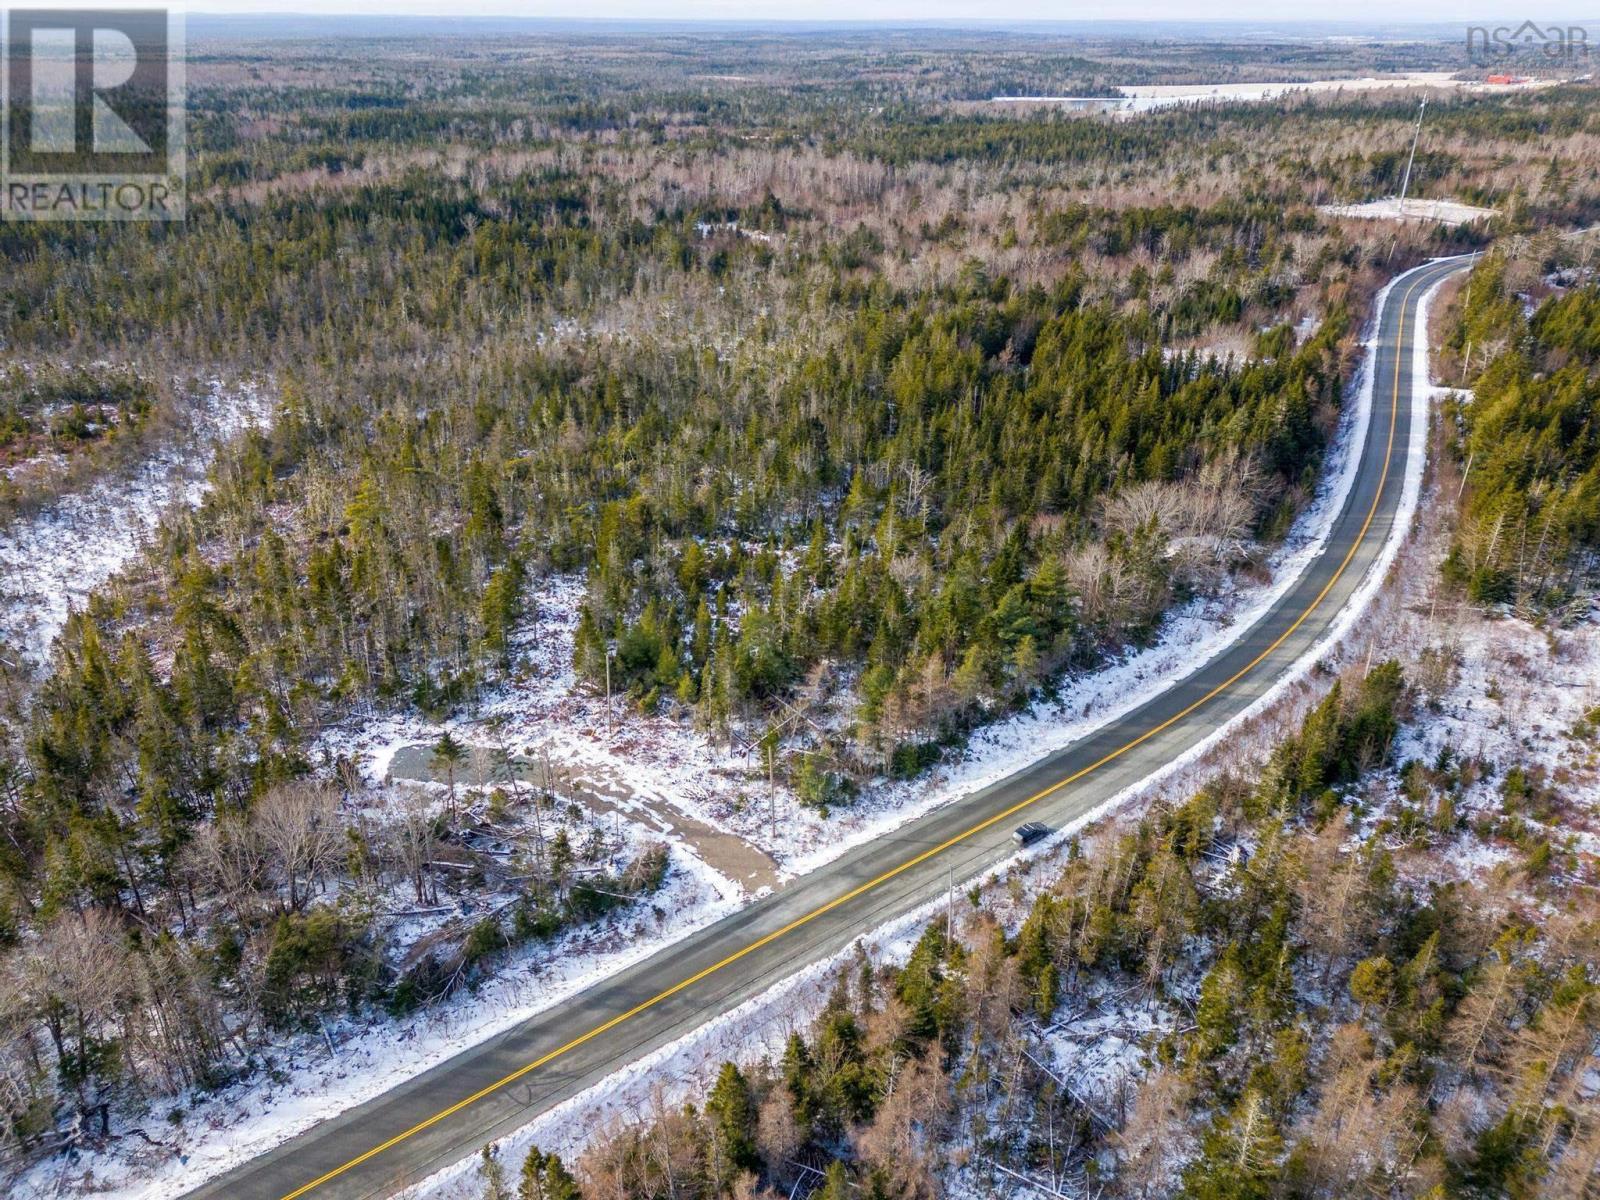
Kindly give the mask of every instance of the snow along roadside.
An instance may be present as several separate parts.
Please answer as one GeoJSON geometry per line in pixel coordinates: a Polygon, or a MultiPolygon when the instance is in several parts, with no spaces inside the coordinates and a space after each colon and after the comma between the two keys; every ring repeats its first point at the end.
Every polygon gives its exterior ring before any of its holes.
{"type": "Polygon", "coordinates": [[[738,910],[744,901],[733,885],[694,856],[674,849],[663,890],[593,925],[580,926],[514,954],[479,987],[390,1023],[362,1028],[352,1019],[325,1024],[326,1042],[296,1036],[253,1052],[267,1067],[214,1093],[192,1089],[152,1109],[149,1126],[165,1107],[185,1114],[156,1147],[125,1138],[108,1149],[83,1151],[71,1162],[53,1156],[35,1165],[12,1185],[16,1200],[49,1200],[72,1191],[91,1192],[102,1200],[170,1200],[308,1130],[329,1117],[364,1102],[582,992],[668,945],[738,910]]]}
{"type": "MultiPolygon", "coordinates": [[[[678,1102],[709,1086],[722,1061],[779,1052],[789,1033],[804,1027],[824,1005],[839,967],[864,947],[880,962],[902,962],[910,954],[923,924],[945,908],[945,898],[937,898],[865,934],[856,944],[806,967],[689,1034],[657,1050],[543,1114],[494,1144],[503,1162],[515,1163],[532,1145],[570,1155],[608,1125],[646,1115],[658,1104],[678,1102]]],[[[1051,837],[968,880],[955,881],[958,889],[1039,858],[1198,760],[1236,730],[1272,707],[1348,634],[1383,585],[1414,520],[1421,493],[1432,399],[1453,389],[1433,387],[1429,372],[1427,327],[1431,302],[1448,277],[1430,286],[1418,301],[1411,368],[1411,415],[1406,472],[1393,526],[1377,558],[1335,623],[1260,698],[1180,756],[1055,832],[1051,837]]],[[[478,1160],[468,1157],[399,1194],[409,1200],[478,1200],[478,1160]]],[[[1346,446],[1361,446],[1370,419],[1379,319],[1395,279],[1379,292],[1362,378],[1356,437],[1346,446]]],[[[1349,493],[1358,456],[1348,451],[1327,526],[1349,493]]],[[[1327,541],[1325,528],[1316,544],[1327,541]]]]}

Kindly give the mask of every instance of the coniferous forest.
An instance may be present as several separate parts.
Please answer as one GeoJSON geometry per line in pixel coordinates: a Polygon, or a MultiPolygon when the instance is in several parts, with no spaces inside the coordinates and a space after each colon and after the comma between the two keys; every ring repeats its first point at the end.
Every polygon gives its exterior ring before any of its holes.
{"type": "MultiPolygon", "coordinates": [[[[1106,95],[1116,84],[1321,77],[1457,65],[1454,47],[1374,42],[1337,61],[1300,46],[1151,45],[951,31],[893,35],[588,34],[484,39],[199,37],[189,49],[190,215],[180,224],[0,224],[0,518],[96,580],[48,623],[19,600],[29,555],[5,556],[0,637],[0,1144],[14,1177],[132,1144],[177,1148],[190,1109],[288,1075],[297,1054],[470,1000],[537,949],[659,934],[687,893],[678,848],[611,800],[587,808],[573,768],[515,746],[483,706],[559,685],[623,725],[648,719],[747,764],[737,799],[782,790],[812,821],[836,820],[886,782],[915,790],[961,759],[972,737],[1157,640],[1172,612],[1255,581],[1316,492],[1353,394],[1375,293],[1399,271],[1433,256],[1489,247],[1434,329],[1447,383],[1433,451],[1454,480],[1447,554],[1426,573],[1458,608],[1568,630],[1591,611],[1600,541],[1600,297],[1578,229],[1600,221],[1594,85],[1437,95],[1410,176],[1411,193],[1493,210],[1463,224],[1343,219],[1328,209],[1397,192],[1416,110],[1409,94],[1352,90],[1118,116],[986,103],[996,93],[1106,95]],[[72,558],[93,488],[144,487],[148,464],[206,442],[205,482],[155,518],[113,568],[72,558]],[[428,782],[366,773],[349,746],[380,721],[427,724],[428,782]],[[227,394],[261,398],[251,419],[206,425],[227,394]]],[[[1259,756],[1072,848],[1045,879],[980,893],[897,964],[860,957],[780,1056],[726,1064],[712,1087],[570,1153],[486,1160],[484,1187],[494,1197],[585,1198],[999,1194],[1007,1172],[1117,1196],[1591,1196],[1600,1128],[1581,1060],[1597,1034],[1593,892],[1551,893],[1585,868],[1554,831],[1588,783],[1474,755],[1397,759],[1396,736],[1460,670],[1458,648],[1342,672],[1259,756]],[[1068,1088],[1044,1048],[1051,1027],[1112,989],[1167,1005],[1139,1079],[1113,1101],[1068,1088]],[[1516,902],[1394,860],[1478,826],[1448,806],[1490,779],[1506,806],[1479,832],[1515,848],[1516,902]],[[1392,774],[1402,797],[1373,831],[1371,790],[1392,774]]]]}

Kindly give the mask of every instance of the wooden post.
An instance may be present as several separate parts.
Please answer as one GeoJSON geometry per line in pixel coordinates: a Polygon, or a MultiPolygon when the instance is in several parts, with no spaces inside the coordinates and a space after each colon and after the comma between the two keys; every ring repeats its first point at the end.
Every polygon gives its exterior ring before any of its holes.
{"type": "Polygon", "coordinates": [[[954,961],[955,917],[955,905],[953,885],[953,864],[947,870],[947,945],[946,949],[947,961],[954,961]]]}
{"type": "Polygon", "coordinates": [[[536,789],[533,801],[536,855],[536,864],[542,875],[545,867],[545,841],[542,825],[542,808],[550,789],[550,772],[547,746],[541,746],[543,789],[536,789]]]}

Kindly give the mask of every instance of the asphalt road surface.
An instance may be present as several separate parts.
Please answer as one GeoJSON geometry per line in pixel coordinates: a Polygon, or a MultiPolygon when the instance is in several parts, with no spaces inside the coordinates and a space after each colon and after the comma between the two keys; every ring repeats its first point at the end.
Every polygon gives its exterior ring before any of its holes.
{"type": "Polygon", "coordinates": [[[1401,495],[1410,440],[1412,343],[1418,301],[1431,284],[1468,265],[1465,258],[1426,264],[1398,278],[1381,313],[1372,416],[1356,480],[1325,548],[1278,604],[1196,672],[1103,729],[972,795],[913,821],[566,1001],[353,1109],[336,1115],[189,1194],[190,1200],[351,1200],[384,1197],[452,1163],[795,972],[847,946],[859,935],[944,893],[949,880],[971,881],[1016,852],[1011,831],[1026,819],[1061,827],[1182,754],[1266,692],[1328,630],[1359,586],[1390,534],[1401,495]]]}

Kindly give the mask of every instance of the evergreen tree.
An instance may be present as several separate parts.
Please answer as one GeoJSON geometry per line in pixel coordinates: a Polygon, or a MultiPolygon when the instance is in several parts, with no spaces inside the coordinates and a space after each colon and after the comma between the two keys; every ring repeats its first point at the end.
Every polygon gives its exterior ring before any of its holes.
{"type": "Polygon", "coordinates": [[[727,1188],[738,1174],[759,1169],[760,1161],[755,1145],[756,1105],[748,1082],[733,1062],[725,1062],[705,1104],[705,1112],[711,1126],[713,1174],[719,1188],[727,1188]]]}

